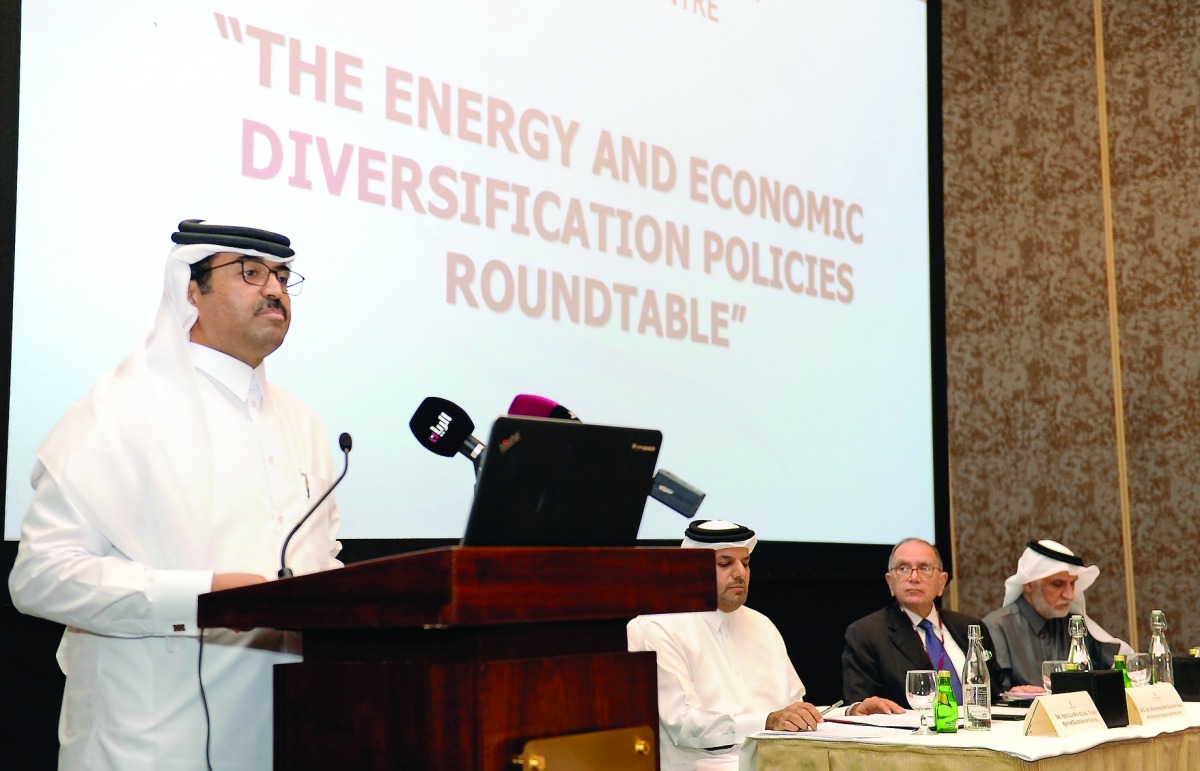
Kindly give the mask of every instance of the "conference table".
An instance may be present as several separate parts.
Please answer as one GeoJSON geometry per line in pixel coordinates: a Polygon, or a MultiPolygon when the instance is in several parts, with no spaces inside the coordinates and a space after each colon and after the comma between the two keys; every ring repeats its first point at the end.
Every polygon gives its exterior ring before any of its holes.
{"type": "MultiPolygon", "coordinates": [[[[1200,769],[1200,703],[1186,703],[1186,717],[1161,721],[1152,726],[1132,726],[1087,732],[1066,737],[1023,736],[1023,722],[993,720],[992,731],[920,736],[894,727],[823,723],[817,731],[806,733],[760,732],[747,738],[738,757],[741,771],[812,769],[831,771],[913,769],[990,771],[995,768],[1046,771],[1073,769],[1124,771],[1131,769],[1200,769]]],[[[878,723],[895,725],[915,724],[915,713],[898,716],[879,716],[878,723]]]]}

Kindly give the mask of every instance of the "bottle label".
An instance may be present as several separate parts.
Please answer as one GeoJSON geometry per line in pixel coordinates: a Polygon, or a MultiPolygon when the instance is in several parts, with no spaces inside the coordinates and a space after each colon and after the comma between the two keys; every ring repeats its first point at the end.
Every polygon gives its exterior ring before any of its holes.
{"type": "Polygon", "coordinates": [[[965,706],[965,727],[969,730],[989,730],[991,726],[990,701],[990,687],[986,684],[969,684],[963,686],[963,694],[965,706]]]}
{"type": "Polygon", "coordinates": [[[963,694],[965,704],[975,706],[981,706],[988,707],[990,700],[990,686],[986,684],[978,685],[967,684],[963,686],[963,694]]]}
{"type": "Polygon", "coordinates": [[[966,709],[966,721],[965,728],[973,730],[985,730],[991,728],[991,720],[990,709],[986,706],[968,705],[966,709]]]}
{"type": "Polygon", "coordinates": [[[957,733],[959,711],[952,694],[946,692],[939,695],[935,708],[935,731],[939,733],[957,733]]]}

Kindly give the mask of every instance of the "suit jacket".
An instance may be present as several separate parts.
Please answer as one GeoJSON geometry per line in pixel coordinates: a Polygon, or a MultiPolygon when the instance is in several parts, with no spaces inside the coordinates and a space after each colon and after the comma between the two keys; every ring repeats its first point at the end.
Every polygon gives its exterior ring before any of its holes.
{"type": "MultiPolygon", "coordinates": [[[[844,699],[849,703],[861,701],[871,696],[879,696],[907,706],[905,681],[907,670],[935,668],[908,617],[894,601],[888,606],[853,623],[845,631],[846,644],[842,657],[844,699]]],[[[984,650],[995,651],[987,628],[980,619],[969,615],[939,608],[944,630],[950,635],[963,651],[967,652],[967,628],[970,623],[982,626],[984,650]]],[[[988,662],[994,701],[1001,674],[993,657],[988,662]]]]}

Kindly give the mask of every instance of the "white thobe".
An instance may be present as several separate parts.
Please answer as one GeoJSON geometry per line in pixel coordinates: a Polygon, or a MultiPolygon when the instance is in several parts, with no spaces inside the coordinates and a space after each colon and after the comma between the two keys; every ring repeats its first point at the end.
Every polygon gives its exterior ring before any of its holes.
{"type": "Polygon", "coordinates": [[[802,700],[806,691],[788,656],[783,639],[771,621],[753,609],[744,606],[731,613],[719,611],[643,616],[633,619],[628,626],[629,651],[656,650],[660,725],[660,758],[662,771],[682,771],[686,769],[737,768],[738,748],[746,736],[764,729],[767,714],[802,700]],[[725,746],[729,749],[717,750],[707,749],[725,746]]]}
{"type": "MultiPolygon", "coordinates": [[[[113,485],[130,499],[116,511],[117,493],[106,489],[95,502],[88,491],[103,486],[93,465],[97,450],[112,445],[104,419],[80,419],[78,404],[72,421],[51,435],[58,467],[53,473],[39,458],[33,473],[35,494],[23,524],[19,554],[9,581],[13,600],[18,609],[68,625],[58,657],[67,677],[60,723],[60,768],[119,771],[204,769],[206,735],[198,675],[197,596],[209,591],[214,572],[243,572],[275,576],[284,537],[334,478],[328,438],[317,415],[295,397],[268,383],[262,366],[255,370],[221,353],[193,344],[190,350],[206,436],[194,443],[211,457],[195,459],[199,476],[211,472],[212,484],[202,506],[179,495],[188,485],[168,459],[158,463],[153,447],[132,464],[132,477],[141,476],[141,493],[130,493],[131,484],[113,485]]],[[[272,665],[299,660],[296,636],[262,629],[244,633],[209,629],[203,649],[203,682],[211,719],[213,768],[268,770],[272,765],[272,665]]],[[[297,574],[337,567],[339,513],[331,496],[292,539],[287,561],[297,574]]]]}

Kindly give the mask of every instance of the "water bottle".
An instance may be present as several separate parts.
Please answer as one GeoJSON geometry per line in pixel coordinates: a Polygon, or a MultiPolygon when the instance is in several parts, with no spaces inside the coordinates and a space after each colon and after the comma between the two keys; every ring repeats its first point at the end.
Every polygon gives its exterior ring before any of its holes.
{"type": "Polygon", "coordinates": [[[1124,686],[1127,690],[1133,686],[1126,666],[1125,656],[1122,654],[1114,654],[1113,670],[1122,672],[1124,686]]]}
{"type": "Polygon", "coordinates": [[[1166,624],[1165,615],[1162,610],[1153,610],[1151,616],[1151,628],[1152,632],[1150,644],[1151,672],[1151,683],[1173,683],[1173,669],[1172,656],[1165,635],[1166,624]]]}
{"type": "Polygon", "coordinates": [[[1082,615],[1075,614],[1069,618],[1069,630],[1071,641],[1067,660],[1069,664],[1074,664],[1074,671],[1090,671],[1092,667],[1090,659],[1085,643],[1086,632],[1082,615]]]}
{"type": "Polygon", "coordinates": [[[958,721],[958,705],[952,688],[949,670],[940,670],[938,674],[938,691],[934,707],[935,729],[936,733],[956,733],[958,721]]]}
{"type": "Polygon", "coordinates": [[[965,719],[965,729],[973,731],[987,731],[991,729],[990,696],[990,676],[987,665],[988,654],[983,647],[981,625],[968,625],[968,645],[967,656],[961,680],[963,692],[965,719]]]}

